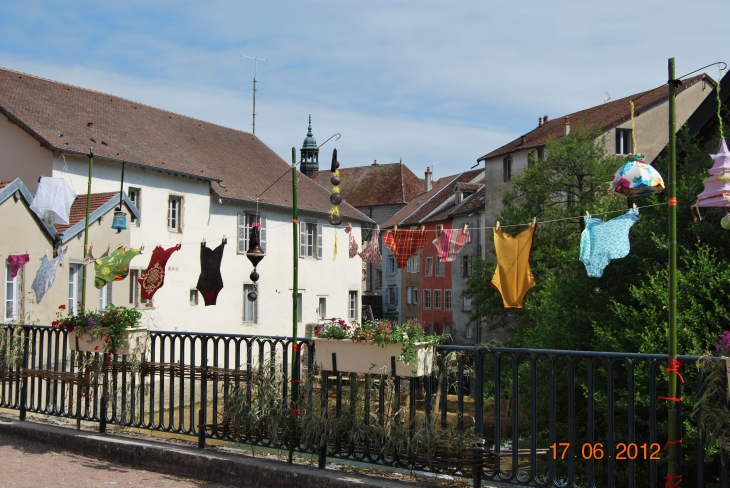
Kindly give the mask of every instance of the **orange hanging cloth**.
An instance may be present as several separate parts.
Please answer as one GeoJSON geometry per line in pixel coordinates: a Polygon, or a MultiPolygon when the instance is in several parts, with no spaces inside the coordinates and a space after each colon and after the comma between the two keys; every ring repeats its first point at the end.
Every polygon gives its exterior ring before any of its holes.
{"type": "Polygon", "coordinates": [[[492,287],[500,293],[505,308],[522,308],[525,295],[536,283],[529,264],[529,258],[534,238],[536,225],[530,225],[528,229],[515,236],[503,233],[502,228],[494,229],[494,242],[498,263],[491,283],[492,287]]]}

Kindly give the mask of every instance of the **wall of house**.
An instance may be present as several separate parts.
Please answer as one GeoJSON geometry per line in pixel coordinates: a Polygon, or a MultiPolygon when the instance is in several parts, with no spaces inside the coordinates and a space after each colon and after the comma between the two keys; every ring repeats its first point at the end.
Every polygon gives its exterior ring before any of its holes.
{"type": "MultiPolygon", "coordinates": [[[[422,269],[423,273],[422,284],[422,290],[431,290],[431,305],[430,309],[425,308],[425,301],[423,298],[423,291],[421,291],[421,297],[422,319],[424,323],[433,324],[433,331],[438,334],[451,333],[453,321],[454,294],[452,288],[452,269],[457,263],[448,262],[444,263],[444,275],[438,275],[437,270],[439,258],[433,242],[436,236],[436,228],[437,224],[432,223],[425,226],[428,234],[423,251],[422,269]],[[452,290],[452,307],[447,310],[445,306],[445,290],[452,290]],[[426,258],[433,258],[433,271],[431,276],[426,276],[426,258]],[[435,309],[434,296],[434,290],[441,290],[441,301],[439,309],[435,309]]],[[[441,223],[445,229],[451,228],[451,221],[441,223]]]]}
{"type": "MultiPolygon", "coordinates": [[[[668,100],[648,110],[635,114],[635,135],[637,147],[637,151],[645,156],[647,162],[651,163],[666,145],[668,141],[668,100]]],[[[714,87],[708,83],[701,81],[676,95],[676,127],[678,131],[704,99],[710,94],[714,92],[714,87]]],[[[606,132],[605,148],[611,154],[616,153],[616,141],[615,128],[606,132]]],[[[631,129],[631,120],[622,123],[616,128],[625,129],[631,129]]]]}
{"type": "Polygon", "coordinates": [[[451,268],[452,276],[453,312],[453,323],[452,338],[454,344],[463,345],[472,345],[477,343],[477,326],[470,321],[471,307],[470,301],[465,302],[461,295],[466,287],[469,274],[463,274],[461,265],[464,255],[470,260],[479,256],[478,251],[481,251],[480,240],[483,231],[481,223],[483,212],[469,216],[457,216],[453,218],[452,225],[454,229],[462,229],[465,223],[469,225],[470,242],[463,246],[451,268]]]}
{"type": "MultiPolygon", "coordinates": [[[[241,212],[255,213],[255,206],[234,204],[228,201],[221,205],[211,197],[209,183],[136,167],[128,166],[125,170],[124,189],[135,188],[140,190],[139,208],[141,212],[139,226],[130,228],[132,247],[145,246],[145,254],[134,259],[130,267],[141,272],[147,267],[153,248],[157,245],[167,248],[182,243],[182,249],[173,253],[167,263],[165,285],[157,291],[151,307],[143,307],[154,329],[168,330],[274,335],[290,335],[292,324],[292,243],[291,210],[260,207],[260,215],[267,217],[266,240],[267,257],[258,265],[258,321],[243,322],[244,284],[251,284],[249,276],[253,268],[246,256],[237,252],[237,214],[241,212]],[[212,250],[220,244],[224,235],[229,239],[223,254],[221,270],[224,287],[220,292],[215,306],[205,306],[202,296],[198,293],[198,305],[191,304],[191,290],[195,290],[200,271],[200,245],[204,237],[212,250]],[[170,232],[167,225],[168,198],[172,195],[182,197],[181,232],[170,232]]],[[[311,221],[323,224],[323,259],[299,258],[299,288],[302,295],[303,324],[316,322],[320,296],[327,298],[327,315],[347,318],[349,290],[358,291],[358,318],[361,281],[360,260],[350,260],[341,242],[337,259],[333,262],[334,231],[323,216],[317,217],[300,212],[300,222],[311,221]]],[[[122,167],[118,164],[95,159],[92,192],[118,191],[122,167]]],[[[88,163],[84,158],[67,158],[68,169],[67,177],[75,188],[86,187],[88,163]]],[[[129,294],[115,295],[114,305],[129,305],[129,294]]],[[[360,223],[353,222],[355,238],[360,241],[360,223]]],[[[54,163],[54,173],[61,173],[61,164],[57,159],[54,163]]]]}
{"type": "MultiPolygon", "coordinates": [[[[362,290],[364,295],[368,295],[377,296],[382,295],[383,291],[382,282],[383,284],[383,268],[382,264],[372,263],[364,263],[363,280],[362,290]]],[[[356,207],[361,212],[374,220],[378,225],[382,225],[402,208],[405,204],[398,204],[396,205],[380,205],[356,207]]],[[[363,244],[370,239],[370,230],[363,232],[363,244]]],[[[381,233],[379,241],[382,255],[382,237],[383,233],[381,233]]]]}
{"type": "Polygon", "coordinates": [[[0,180],[12,180],[20,178],[32,194],[35,194],[39,176],[43,175],[51,176],[47,173],[50,169],[53,156],[52,152],[41,146],[39,142],[22,129],[8,119],[0,116],[0,156],[0,180]]]}

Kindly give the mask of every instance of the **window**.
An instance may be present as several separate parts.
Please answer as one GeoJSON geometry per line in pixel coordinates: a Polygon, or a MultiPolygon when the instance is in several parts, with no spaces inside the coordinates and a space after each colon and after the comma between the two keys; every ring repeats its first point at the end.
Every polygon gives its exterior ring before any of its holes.
{"type": "Polygon", "coordinates": [[[358,291],[349,291],[348,310],[348,318],[351,320],[357,320],[358,316],[357,310],[358,300],[358,291]]]}
{"type": "Polygon", "coordinates": [[[298,293],[297,302],[297,320],[300,324],[302,322],[303,310],[303,297],[302,293],[298,293]]]}
{"type": "Polygon", "coordinates": [[[576,204],[577,199],[575,194],[571,193],[568,193],[567,196],[567,206],[570,207],[574,207],[576,204]]]}
{"type": "Polygon", "coordinates": [[[437,260],[436,265],[436,276],[445,276],[445,263],[440,261],[441,260],[437,260]]]}
{"type": "Polygon", "coordinates": [[[534,151],[530,151],[528,154],[528,162],[527,164],[528,168],[532,168],[533,167],[536,160],[536,154],[534,151]]]}
{"type": "Polygon", "coordinates": [[[616,129],[616,154],[626,155],[632,152],[632,129],[616,129]]]}
{"type": "Polygon", "coordinates": [[[473,335],[472,328],[472,326],[471,325],[467,325],[466,330],[466,337],[467,339],[471,339],[473,335]]]}
{"type": "Polygon", "coordinates": [[[444,290],[444,310],[451,310],[452,308],[452,290],[444,290]]]}
{"type": "Polygon", "coordinates": [[[414,274],[420,272],[420,257],[419,255],[415,255],[413,256],[412,256],[408,259],[407,264],[408,273],[414,274]]]}
{"type": "Polygon", "coordinates": [[[440,310],[441,308],[441,290],[437,289],[433,289],[433,309],[436,310],[440,310]]]}
{"type": "Polygon", "coordinates": [[[315,257],[318,259],[322,259],[322,226],[315,223],[300,223],[300,257],[315,257]]]}
{"type": "Polygon", "coordinates": [[[424,297],[423,303],[423,307],[426,311],[431,309],[431,290],[425,289],[427,290],[423,290],[423,299],[424,297]]]}
{"type": "Polygon", "coordinates": [[[141,287],[139,284],[138,280],[142,272],[138,269],[131,269],[129,276],[130,283],[129,294],[129,303],[136,307],[152,307],[152,300],[149,300],[141,298],[141,287]]]}
{"type": "Polygon", "coordinates": [[[508,156],[508,157],[504,158],[503,163],[503,174],[504,182],[508,182],[511,181],[512,169],[512,158],[508,156]]]}
{"type": "Polygon", "coordinates": [[[99,311],[106,310],[107,306],[112,304],[112,288],[111,283],[108,283],[102,287],[99,291],[100,300],[99,303],[99,311]]]}
{"type": "MultiPolygon", "coordinates": [[[[239,213],[237,217],[238,222],[237,237],[238,242],[237,253],[240,254],[245,254],[248,249],[249,233],[252,225],[256,220],[256,215],[249,213],[239,213]]],[[[261,224],[260,235],[260,245],[263,251],[266,252],[266,228],[267,224],[266,217],[259,215],[259,223],[261,224]]]]}
{"type": "Polygon", "coordinates": [[[199,303],[199,294],[197,289],[191,289],[189,293],[189,301],[191,306],[197,306],[199,303]]]}
{"type": "Polygon", "coordinates": [[[394,275],[396,271],[396,261],[394,256],[389,256],[387,257],[386,266],[386,271],[388,275],[394,275]]]}
{"type": "Polygon", "coordinates": [[[167,222],[168,230],[171,232],[181,232],[181,217],[182,197],[170,196],[168,202],[167,222]]]}
{"type": "Polygon", "coordinates": [[[413,289],[412,298],[412,303],[413,305],[417,305],[418,303],[418,288],[414,287],[413,289]]]}
{"type": "Polygon", "coordinates": [[[543,160],[544,158],[544,149],[545,148],[541,147],[537,149],[537,159],[539,160],[543,160]]]}
{"type": "Polygon", "coordinates": [[[250,301],[248,298],[248,294],[253,291],[255,291],[255,286],[251,284],[244,284],[243,291],[243,321],[248,322],[257,323],[257,304],[258,300],[254,301],[250,301]]]}
{"type": "MultiPolygon", "coordinates": [[[[5,285],[4,310],[3,317],[4,321],[11,321],[16,319],[18,315],[19,295],[18,285],[19,283],[20,273],[14,279],[11,272],[10,265],[6,260],[5,269],[5,285]]],[[[23,268],[20,268],[19,273],[23,272],[23,268]]]]}
{"type": "Polygon", "coordinates": [[[326,297],[320,297],[319,299],[318,316],[322,318],[323,318],[327,317],[326,306],[326,297]]]}
{"type": "MultiPolygon", "coordinates": [[[[128,195],[133,204],[137,207],[141,215],[140,199],[141,191],[139,188],[135,188],[129,187],[128,191],[128,195]]],[[[132,226],[139,226],[140,224],[139,220],[135,218],[132,213],[130,217],[130,222],[132,226]]]]}
{"type": "Polygon", "coordinates": [[[69,263],[68,309],[69,313],[76,315],[78,313],[81,296],[82,266],[80,263],[69,263]]]}
{"type": "Polygon", "coordinates": [[[386,304],[394,307],[395,306],[397,305],[397,287],[395,286],[390,286],[387,288],[386,299],[386,304]]]}
{"type": "Polygon", "coordinates": [[[470,312],[471,310],[471,299],[466,297],[462,297],[462,311],[466,312],[470,312]]]}
{"type": "Polygon", "coordinates": [[[425,260],[425,276],[432,276],[433,270],[433,257],[427,257],[425,260]]]}
{"type": "Polygon", "coordinates": [[[452,324],[446,323],[444,323],[443,335],[449,335],[449,337],[452,333],[452,324]]]}
{"type": "Polygon", "coordinates": [[[382,269],[376,269],[375,271],[374,269],[375,281],[375,288],[378,289],[382,289],[382,269]]]}
{"type": "Polygon", "coordinates": [[[427,328],[427,332],[429,335],[433,335],[434,333],[434,324],[433,322],[429,322],[426,324],[427,328]]]}
{"type": "Polygon", "coordinates": [[[468,255],[463,255],[465,256],[461,256],[461,275],[462,277],[466,277],[471,276],[472,270],[471,266],[471,262],[468,255]]]}
{"type": "Polygon", "coordinates": [[[407,305],[411,305],[412,303],[412,292],[413,288],[411,287],[407,287],[406,299],[406,303],[407,305]]]}

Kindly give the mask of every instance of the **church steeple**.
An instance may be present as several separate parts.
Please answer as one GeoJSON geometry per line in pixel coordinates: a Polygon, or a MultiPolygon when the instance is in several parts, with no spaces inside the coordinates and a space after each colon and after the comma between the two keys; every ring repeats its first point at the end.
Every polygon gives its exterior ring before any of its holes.
{"type": "Polygon", "coordinates": [[[313,136],[311,124],[311,113],[309,116],[309,123],[307,135],[300,150],[300,171],[310,178],[314,172],[318,171],[318,156],[319,152],[315,138],[313,136]]]}

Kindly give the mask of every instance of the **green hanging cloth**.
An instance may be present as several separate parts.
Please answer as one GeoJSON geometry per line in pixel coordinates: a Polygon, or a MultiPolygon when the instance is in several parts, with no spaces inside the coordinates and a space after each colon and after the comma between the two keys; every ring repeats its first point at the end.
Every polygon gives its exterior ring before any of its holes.
{"type": "Polygon", "coordinates": [[[108,257],[98,259],[94,261],[95,277],[94,285],[97,289],[101,289],[108,283],[115,281],[120,281],[127,277],[129,270],[129,265],[132,259],[142,252],[142,249],[131,249],[127,250],[123,247],[112,252],[108,257]]]}

